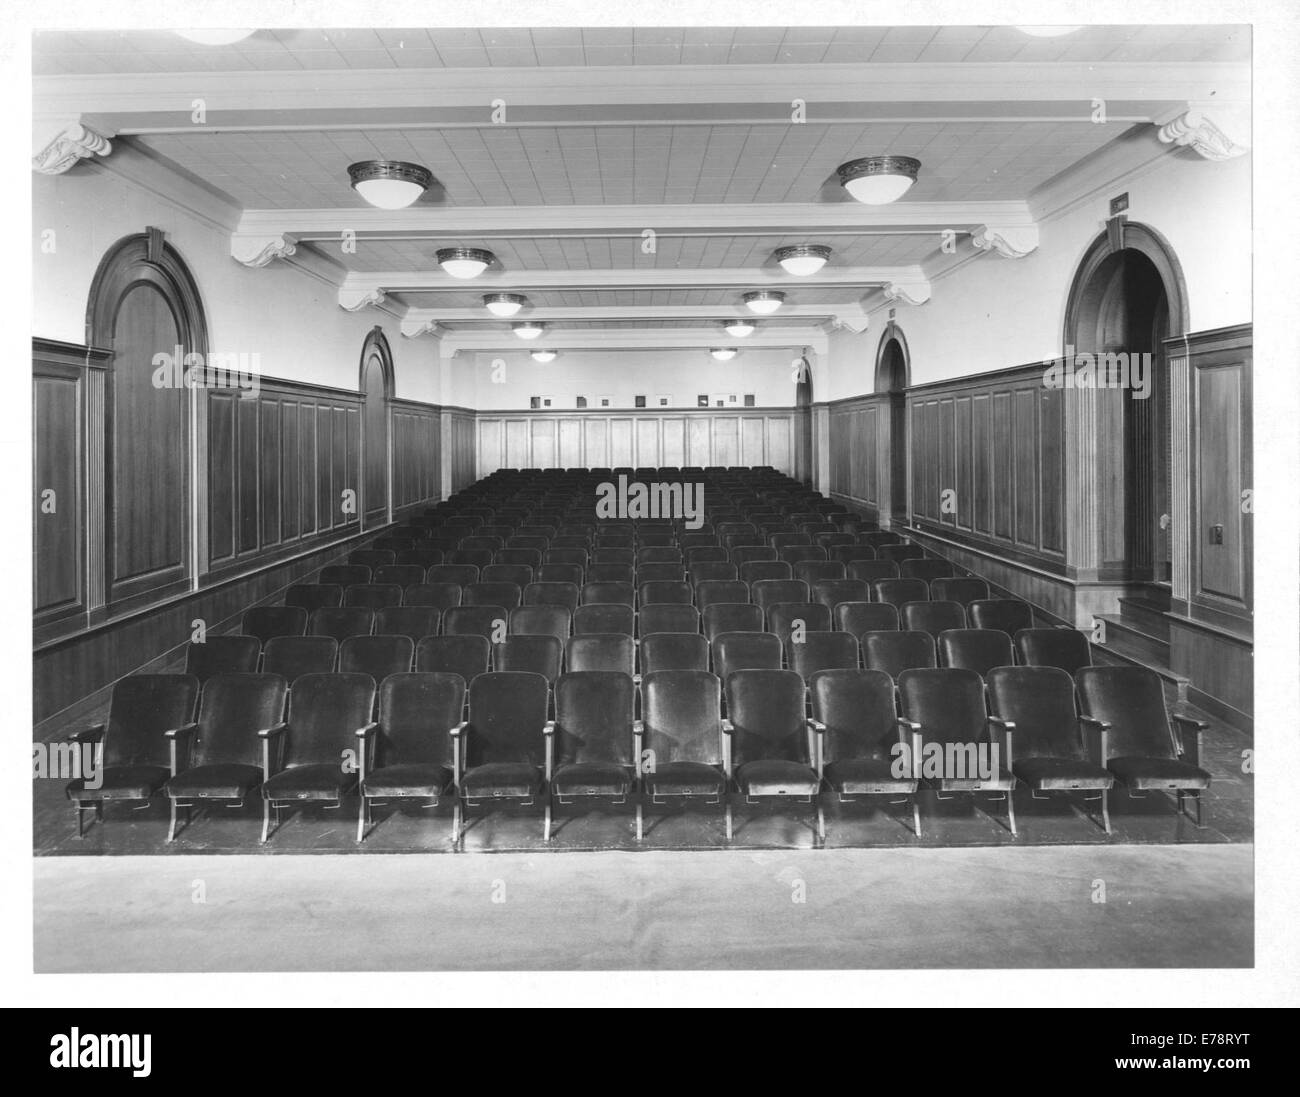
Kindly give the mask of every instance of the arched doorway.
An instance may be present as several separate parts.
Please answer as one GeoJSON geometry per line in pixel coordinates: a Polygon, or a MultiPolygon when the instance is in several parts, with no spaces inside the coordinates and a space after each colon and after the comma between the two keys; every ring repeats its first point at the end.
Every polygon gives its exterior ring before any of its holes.
{"type": "Polygon", "coordinates": [[[803,354],[796,362],[796,392],[795,396],[797,440],[797,478],[806,485],[813,481],[813,462],[814,446],[812,413],[813,395],[811,371],[807,356],[803,354]]]}
{"type": "Polygon", "coordinates": [[[364,399],[362,419],[362,441],[364,465],[362,509],[366,528],[387,524],[390,520],[390,488],[391,478],[389,432],[389,403],[393,395],[393,372],[391,350],[381,328],[377,326],[366,337],[361,354],[359,389],[364,399]]]}
{"type": "Polygon", "coordinates": [[[102,560],[102,580],[95,562],[91,586],[92,609],[103,605],[111,612],[186,589],[194,579],[198,558],[195,471],[191,445],[200,391],[185,381],[187,368],[205,363],[208,347],[205,315],[197,285],[183,260],[158,229],[122,238],[105,253],[92,280],[86,312],[86,342],[113,352],[104,382],[103,511],[90,517],[92,545],[92,561],[102,560]]]}
{"type": "MultiPolygon", "coordinates": [[[[888,478],[889,502],[887,507],[889,524],[906,524],[908,520],[907,486],[908,466],[908,433],[906,391],[910,383],[910,358],[905,337],[899,327],[891,320],[883,332],[877,351],[874,382],[874,392],[889,394],[888,420],[888,478]]],[[[879,516],[884,526],[886,514],[879,516]]]]}
{"type": "Polygon", "coordinates": [[[1064,334],[1067,365],[1094,364],[1098,390],[1107,394],[1099,420],[1108,435],[1097,443],[1122,450],[1121,475],[1113,481],[1119,493],[1108,512],[1110,549],[1103,558],[1122,552],[1120,564],[1127,580],[1167,587],[1171,576],[1171,396],[1164,340],[1187,330],[1186,289],[1177,259],[1159,234],[1141,224],[1125,224],[1119,241],[1105,232],[1092,242],[1076,273],[1067,307],[1064,334]]]}

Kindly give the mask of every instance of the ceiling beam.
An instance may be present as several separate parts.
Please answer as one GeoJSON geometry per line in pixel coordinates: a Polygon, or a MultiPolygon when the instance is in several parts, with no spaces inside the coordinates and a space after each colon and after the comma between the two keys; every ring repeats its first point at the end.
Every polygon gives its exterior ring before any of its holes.
{"type": "Polygon", "coordinates": [[[687,329],[638,328],[613,330],[569,329],[556,328],[546,331],[544,338],[525,342],[507,331],[442,332],[439,348],[442,357],[455,357],[462,352],[507,352],[525,353],[534,349],[553,349],[561,352],[579,350],[614,350],[706,349],[717,346],[735,346],[743,352],[747,349],[796,349],[809,347],[819,354],[827,353],[827,336],[824,331],[805,328],[769,328],[740,341],[709,333],[693,332],[687,329]]]}
{"type": "MultiPolygon", "coordinates": [[[[457,323],[509,323],[515,320],[527,319],[551,323],[567,321],[616,322],[667,320],[696,320],[701,326],[713,321],[718,325],[736,318],[749,319],[761,328],[767,321],[740,304],[733,306],[617,306],[542,307],[528,308],[513,318],[504,319],[492,316],[483,306],[455,308],[408,308],[405,319],[438,324],[457,323]]],[[[848,300],[842,303],[826,305],[784,305],[775,319],[785,322],[795,319],[818,321],[845,316],[867,316],[859,301],[848,300]]]]}

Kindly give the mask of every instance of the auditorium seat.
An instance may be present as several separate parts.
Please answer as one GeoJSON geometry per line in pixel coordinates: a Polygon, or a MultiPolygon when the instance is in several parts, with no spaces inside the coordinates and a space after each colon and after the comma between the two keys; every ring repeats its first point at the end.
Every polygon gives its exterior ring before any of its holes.
{"type": "Polygon", "coordinates": [[[635,633],[635,615],[632,605],[620,602],[582,604],[573,615],[573,634],[606,633],[622,633],[632,637],[635,633]]]}
{"type": "Polygon", "coordinates": [[[585,575],[586,582],[614,583],[632,585],[635,581],[635,568],[630,564],[601,564],[593,563],[586,568],[585,575]]]}
{"type": "Polygon", "coordinates": [[[878,670],[832,669],[815,672],[809,681],[814,730],[820,735],[823,778],[840,803],[852,803],[862,796],[881,795],[900,797],[911,806],[914,835],[922,837],[917,777],[895,775],[896,746],[902,744],[919,755],[919,739],[903,728],[897,719],[893,682],[888,675],[878,670]]]}
{"type": "Polygon", "coordinates": [[[1107,794],[1115,778],[1099,763],[1089,759],[1081,732],[1073,681],[1067,673],[1055,667],[1018,667],[1003,665],[985,674],[992,726],[1002,729],[1003,756],[1015,777],[1036,793],[1079,790],[1095,792],[1096,796],[1083,799],[1100,799],[1102,811],[1102,827],[1108,835],[1111,831],[1107,794]]]}
{"type": "MultiPolygon", "coordinates": [[[[644,547],[636,549],[635,565],[639,567],[644,564],[682,564],[682,555],[680,551],[675,547],[644,547]]],[[[725,550],[717,550],[722,553],[721,560],[726,561],[725,550]]],[[[696,552],[707,551],[697,549],[696,552]]]]}
{"type": "Polygon", "coordinates": [[[484,801],[496,804],[508,799],[529,807],[543,791],[549,688],[546,678],[536,673],[509,671],[480,674],[469,683],[468,720],[453,729],[453,757],[456,786],[461,805],[455,827],[453,846],[459,850],[465,833],[467,812],[484,801]]]}
{"type": "Polygon", "coordinates": [[[419,640],[416,646],[414,668],[416,672],[453,673],[463,678],[467,686],[477,675],[488,672],[491,655],[491,643],[487,637],[477,634],[428,636],[419,640]]]}
{"type": "Polygon", "coordinates": [[[937,638],[940,633],[950,630],[966,628],[966,614],[962,604],[955,602],[926,600],[922,601],[904,602],[900,608],[900,625],[903,630],[914,631],[925,631],[937,638]]]}
{"type": "MultiPolygon", "coordinates": [[[[723,724],[724,737],[730,742],[729,771],[745,800],[751,804],[768,799],[796,799],[815,806],[817,819],[816,832],[818,843],[825,838],[824,817],[820,799],[821,773],[817,767],[820,753],[812,739],[815,733],[805,714],[805,688],[803,679],[792,670],[735,670],[724,677],[727,717],[723,724]]],[[[727,839],[732,837],[728,812],[727,839]]]]}
{"type": "Polygon", "coordinates": [[[642,677],[659,671],[676,670],[688,670],[707,671],[709,660],[709,642],[704,636],[697,633],[675,632],[655,632],[643,634],[639,648],[642,677]]]}
{"type": "Polygon", "coordinates": [[[414,640],[404,635],[351,636],[340,643],[338,668],[340,673],[354,673],[369,674],[379,685],[390,674],[410,672],[414,651],[414,640]]]}
{"type": "Polygon", "coordinates": [[[904,578],[916,578],[925,580],[929,582],[936,579],[954,577],[954,569],[952,564],[947,560],[936,558],[911,558],[900,561],[900,575],[904,578]]]}
{"type": "Polygon", "coordinates": [[[1014,599],[989,599],[972,601],[967,608],[971,627],[987,629],[999,629],[1014,637],[1016,632],[1033,627],[1032,610],[1028,603],[1014,599]]]}
{"type": "Polygon", "coordinates": [[[390,549],[360,549],[349,552],[347,559],[349,565],[363,566],[370,569],[391,565],[397,562],[395,550],[390,549]]]}
{"type": "Polygon", "coordinates": [[[694,546],[686,549],[684,555],[687,568],[692,569],[701,564],[708,563],[724,563],[733,562],[728,549],[717,545],[710,545],[706,546],[694,546]]]}
{"type": "MultiPolygon", "coordinates": [[[[677,543],[675,535],[671,528],[661,527],[647,527],[636,529],[636,543],[638,550],[667,548],[677,550],[677,543]]],[[[638,565],[640,561],[640,551],[638,551],[638,565]]],[[[651,559],[646,562],[658,562],[651,559]]]]}
{"type": "Polygon", "coordinates": [[[1082,668],[1092,665],[1091,645],[1086,634],[1078,630],[1065,628],[1020,629],[1015,635],[1014,644],[1020,662],[1027,666],[1042,666],[1059,668],[1074,677],[1082,668]]]}
{"type": "Polygon", "coordinates": [[[279,827],[281,810],[311,802],[340,808],[344,796],[356,788],[357,771],[341,764],[346,751],[357,751],[357,732],[374,727],[371,720],[376,698],[376,683],[370,675],[361,673],[302,675],[291,690],[286,723],[258,732],[266,744],[264,754],[262,842],[266,842],[279,827]]]}
{"type": "Polygon", "coordinates": [[[738,578],[738,570],[735,564],[728,562],[703,562],[691,566],[688,570],[688,578],[697,591],[702,584],[708,582],[735,582],[738,578]]]}
{"type": "Polygon", "coordinates": [[[534,570],[531,566],[519,564],[494,563],[480,570],[479,583],[504,583],[517,586],[521,591],[534,581],[534,570]]]}
{"type": "Polygon", "coordinates": [[[870,602],[870,588],[866,583],[860,580],[844,578],[837,578],[818,581],[812,585],[811,596],[812,600],[826,606],[832,610],[842,602],[870,602]]]}
{"type": "MultiPolygon", "coordinates": [[[[173,761],[167,787],[170,817],[167,841],[173,841],[178,833],[178,814],[183,808],[187,827],[195,803],[220,802],[239,808],[264,779],[266,749],[258,734],[281,723],[291,682],[276,673],[249,674],[241,673],[215,677],[205,690],[194,733],[175,737],[172,742],[173,761]]],[[[297,644],[313,638],[279,638],[297,644]]]]}
{"type": "MultiPolygon", "coordinates": [[[[443,554],[440,549],[433,547],[418,547],[396,553],[395,566],[413,565],[421,569],[421,581],[423,581],[423,574],[430,567],[443,563],[443,554]]],[[[416,543],[422,546],[423,542],[416,543]]]]}
{"type": "Polygon", "coordinates": [[[857,638],[845,632],[823,631],[810,631],[801,642],[785,642],[785,652],[787,665],[802,677],[807,684],[818,671],[832,669],[857,669],[859,665],[859,646],[857,638]]]}
{"type": "Polygon", "coordinates": [[[261,669],[263,674],[282,676],[291,688],[295,680],[305,674],[331,672],[336,668],[339,643],[336,639],[326,636],[278,636],[268,640],[264,646],[261,669]]]}
{"type": "Polygon", "coordinates": [[[575,598],[585,580],[585,568],[574,564],[546,563],[539,568],[536,575],[536,582],[543,583],[562,583],[572,585],[575,589],[575,598]]]}
{"type": "Polygon", "coordinates": [[[203,642],[190,641],[186,648],[185,673],[194,676],[202,685],[214,675],[228,673],[253,673],[257,671],[262,642],[255,636],[240,635],[207,636],[203,642]]]}
{"type": "Polygon", "coordinates": [[[928,632],[893,630],[864,631],[860,636],[864,668],[883,671],[896,681],[903,672],[911,669],[934,668],[936,664],[935,640],[928,632]]]}
{"type": "Polygon", "coordinates": [[[360,584],[347,587],[345,591],[343,605],[349,608],[363,608],[376,610],[401,604],[403,595],[402,587],[392,584],[360,584]]]}
{"type": "Polygon", "coordinates": [[[329,636],[341,642],[350,637],[370,635],[373,631],[374,609],[351,607],[327,608],[316,609],[311,615],[309,623],[309,634],[315,636],[329,636]]]}
{"type": "Polygon", "coordinates": [[[333,585],[345,588],[352,585],[370,583],[372,572],[370,567],[362,565],[332,565],[321,568],[316,582],[321,585],[333,585]]]}
{"type": "Polygon", "coordinates": [[[847,577],[844,565],[836,561],[822,560],[797,562],[793,567],[793,574],[795,578],[804,582],[811,588],[814,584],[825,581],[841,580],[847,577]]]}
{"type": "Polygon", "coordinates": [[[848,577],[869,583],[884,580],[898,579],[899,575],[898,565],[892,561],[881,560],[857,559],[847,564],[846,569],[848,577]]]}
{"type": "MultiPolygon", "coordinates": [[[[641,779],[643,795],[637,803],[637,841],[643,839],[643,804],[663,805],[671,801],[717,804],[725,801],[728,782],[724,769],[724,752],[722,736],[720,682],[715,675],[696,670],[661,670],[644,674],[642,681],[642,733],[637,748],[637,759],[647,759],[641,779]]],[[[726,830],[730,834],[730,808],[728,804],[726,830]]]]}
{"type": "Polygon", "coordinates": [[[711,644],[720,634],[730,632],[762,632],[764,625],[764,614],[761,608],[754,604],[722,602],[709,605],[701,610],[701,622],[703,633],[711,644]]]}
{"type": "Polygon", "coordinates": [[[492,646],[492,671],[497,672],[529,672],[541,675],[545,678],[549,686],[553,686],[561,671],[564,651],[564,641],[552,634],[535,635],[511,635],[492,646]]]}
{"type": "Polygon", "coordinates": [[[687,582],[687,572],[684,565],[651,563],[638,565],[635,570],[635,577],[638,584],[646,582],[687,582]]]}
{"type": "Polygon", "coordinates": [[[394,584],[403,589],[409,586],[423,583],[427,567],[423,567],[412,564],[389,564],[374,569],[372,579],[374,583],[382,585],[394,584]]]}
{"type": "Polygon", "coordinates": [[[703,614],[710,606],[722,603],[744,604],[750,602],[750,587],[736,579],[727,580],[718,579],[700,581],[695,587],[695,604],[703,614]]]}
{"type": "Polygon", "coordinates": [[[336,584],[306,584],[300,583],[291,585],[285,592],[285,605],[305,609],[309,615],[321,608],[335,608],[343,605],[344,588],[336,584]]]}
{"type": "Polygon", "coordinates": [[[806,602],[773,603],[766,611],[767,629],[779,637],[783,643],[788,643],[795,628],[801,628],[804,635],[815,632],[828,632],[832,629],[831,610],[820,603],[806,602]]]}
{"type": "Polygon", "coordinates": [[[631,537],[627,547],[608,547],[600,542],[590,557],[592,565],[608,564],[630,567],[635,567],[635,551],[631,546],[631,537]]]}
{"type": "Polygon", "coordinates": [[[788,545],[778,549],[778,559],[794,566],[806,562],[826,562],[828,559],[826,550],[820,546],[812,545],[788,545]]]}
{"type": "Polygon", "coordinates": [[[850,565],[857,561],[876,561],[876,553],[873,547],[852,543],[844,543],[827,546],[829,560],[838,561],[845,565],[847,574],[850,565]]]}
{"type": "Polygon", "coordinates": [[[1171,724],[1160,677],[1153,671],[1135,666],[1091,666],[1080,669],[1075,678],[1084,724],[1094,741],[1092,753],[1131,793],[1139,795],[1152,790],[1174,791],[1179,813],[1184,813],[1184,797],[1190,794],[1196,809],[1195,825],[1204,827],[1202,795],[1211,783],[1211,774],[1203,768],[1202,734],[1208,724],[1188,714],[1176,711],[1171,724]]]}
{"type": "Polygon", "coordinates": [[[724,683],[731,672],[744,669],[781,669],[783,651],[781,638],[770,632],[733,632],[716,635],[711,644],[713,671],[724,683]]]}
{"type": "Polygon", "coordinates": [[[833,610],[835,629],[849,633],[860,639],[865,632],[874,631],[897,630],[899,626],[898,608],[888,603],[865,601],[838,602],[833,610]]]}
{"type": "Polygon", "coordinates": [[[479,568],[475,565],[444,563],[430,568],[426,574],[426,584],[439,584],[443,583],[452,584],[462,588],[477,581],[479,577],[479,568]]]}
{"type": "Polygon", "coordinates": [[[989,599],[988,585],[984,580],[972,577],[939,577],[930,581],[930,597],[939,600],[957,601],[968,607],[972,601],[989,599]]]}
{"type": "MultiPolygon", "coordinates": [[[[149,802],[176,770],[177,752],[190,746],[201,686],[199,680],[191,674],[140,674],[123,677],[113,685],[107,721],[70,733],[66,739],[79,750],[79,774],[64,789],[75,810],[78,839],[84,835],[84,810],[93,806],[97,820],[103,818],[103,804],[110,801],[149,802]],[[87,778],[93,777],[97,779],[91,788],[87,778]]],[[[220,675],[209,682],[209,690],[220,697],[220,675]]]]}
{"type": "Polygon", "coordinates": [[[564,657],[564,673],[598,671],[614,671],[631,676],[635,676],[636,644],[632,637],[620,633],[616,634],[587,634],[569,638],[565,646],[564,657]]]}
{"type": "Polygon", "coordinates": [[[778,563],[776,549],[763,545],[742,545],[728,550],[730,561],[739,569],[743,569],[746,564],[755,563],[778,563]]]}
{"type": "Polygon", "coordinates": [[[693,605],[693,593],[690,584],[684,581],[641,581],[637,593],[638,603],[642,606],[653,604],[668,604],[693,605]]]}
{"type": "Polygon", "coordinates": [[[789,580],[794,579],[794,572],[791,565],[783,561],[751,561],[738,565],[737,570],[739,580],[748,584],[752,588],[755,583],[760,581],[789,580]]]}
{"type": "Polygon", "coordinates": [[[519,607],[510,611],[508,621],[508,635],[553,635],[563,643],[570,636],[572,625],[572,615],[565,606],[538,605],[519,607]]]}
{"type": "Polygon", "coordinates": [[[522,602],[522,589],[514,582],[480,582],[465,585],[462,592],[462,607],[493,606],[501,606],[508,610],[519,607],[522,602]]]}
{"type": "Polygon", "coordinates": [[[801,603],[809,601],[810,593],[808,584],[802,580],[796,579],[784,580],[757,580],[750,589],[751,600],[766,612],[773,605],[780,603],[801,603]]]}
{"type": "Polygon", "coordinates": [[[589,562],[588,553],[585,548],[576,547],[570,548],[566,547],[562,548],[553,547],[544,554],[543,565],[558,564],[573,565],[585,569],[589,562]]]}
{"type": "MultiPolygon", "coordinates": [[[[495,536],[473,535],[460,540],[459,547],[460,552],[473,552],[477,553],[485,551],[494,554],[504,547],[504,539],[495,536]]],[[[479,562],[467,560],[462,561],[458,560],[453,562],[479,562]]]]}
{"type": "Polygon", "coordinates": [[[636,773],[640,752],[634,740],[635,686],[631,675],[611,669],[567,672],[554,684],[555,720],[546,727],[545,769],[547,800],[544,825],[544,841],[550,841],[554,805],[570,805],[580,799],[606,800],[613,804],[624,804],[636,786],[636,773]]]}
{"type": "Polygon", "coordinates": [[[463,595],[461,585],[449,582],[428,582],[407,587],[403,594],[403,606],[431,607],[438,609],[440,613],[461,604],[463,595]]]}
{"type": "Polygon", "coordinates": [[[491,549],[458,549],[445,554],[445,559],[448,566],[475,567],[481,572],[482,568],[492,563],[495,551],[491,549]]]}
{"type": "MultiPolygon", "coordinates": [[[[542,551],[532,548],[508,547],[497,550],[494,556],[493,562],[489,567],[527,568],[530,582],[533,572],[543,564],[543,555],[542,551]]],[[[489,579],[492,577],[481,574],[480,579],[489,579]]],[[[521,587],[527,582],[520,582],[521,587]]],[[[520,572],[515,574],[524,574],[520,572]]]]}
{"type": "Polygon", "coordinates": [[[507,633],[509,610],[502,605],[463,605],[447,609],[443,614],[443,635],[479,635],[493,641],[507,633]]]}
{"type": "MultiPolygon", "coordinates": [[[[923,751],[927,744],[963,746],[991,742],[990,729],[983,679],[973,671],[954,668],[904,670],[897,679],[902,715],[919,736],[923,751]]],[[[986,778],[979,772],[946,772],[942,777],[925,779],[925,783],[940,793],[965,792],[996,792],[1006,799],[1009,829],[1013,836],[1017,833],[1013,795],[1016,779],[1007,767],[1008,759],[1000,754],[996,769],[986,778]]],[[[967,751],[954,757],[970,757],[967,751]]]]}
{"type": "Polygon", "coordinates": [[[632,583],[590,581],[583,586],[580,596],[580,604],[584,606],[591,605],[625,605],[629,607],[635,606],[635,589],[632,583]]]}
{"type": "Polygon", "coordinates": [[[700,632],[700,615],[694,606],[675,603],[651,603],[641,606],[638,616],[638,632],[641,637],[660,632],[700,632]]]}
{"type": "Polygon", "coordinates": [[[1010,637],[1000,630],[956,628],[941,632],[938,636],[938,665],[944,667],[953,667],[972,670],[984,677],[995,667],[1006,667],[1014,665],[1015,660],[1010,637]]]}
{"type": "Polygon", "coordinates": [[[901,617],[902,606],[910,602],[929,600],[929,585],[922,579],[892,579],[878,580],[872,583],[873,600],[892,604],[899,608],[901,617]]]}
{"type": "Polygon", "coordinates": [[[265,645],[268,640],[277,636],[300,636],[306,633],[309,620],[309,613],[301,607],[279,606],[257,606],[246,610],[241,620],[241,633],[255,636],[265,645]]]}

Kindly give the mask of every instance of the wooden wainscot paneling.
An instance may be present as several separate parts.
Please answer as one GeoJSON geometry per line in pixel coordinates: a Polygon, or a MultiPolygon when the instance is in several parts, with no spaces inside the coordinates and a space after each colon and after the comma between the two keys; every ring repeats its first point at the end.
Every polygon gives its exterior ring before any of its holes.
{"type": "Polygon", "coordinates": [[[436,501],[440,496],[442,451],[441,446],[442,418],[441,409],[436,406],[401,400],[391,400],[391,453],[393,513],[395,518],[436,501]]]}
{"type": "Polygon", "coordinates": [[[872,394],[830,404],[828,410],[828,443],[830,451],[829,493],[877,520],[888,512],[889,485],[889,394],[872,394]]]}
{"type": "Polygon", "coordinates": [[[755,407],[736,411],[699,408],[611,412],[607,409],[541,410],[477,413],[478,475],[483,477],[501,467],[676,467],[686,465],[768,465],[793,475],[796,409],[755,407]]]}
{"type": "Polygon", "coordinates": [[[912,520],[916,527],[1050,570],[1062,570],[1064,562],[1063,485],[1064,481],[1063,408],[1060,392],[1043,386],[1043,365],[1035,365],[925,385],[909,390],[912,473],[912,520]]]}
{"type": "Polygon", "coordinates": [[[103,599],[102,553],[95,553],[97,568],[90,566],[89,545],[93,529],[101,539],[104,527],[104,475],[101,461],[88,462],[87,453],[103,451],[105,370],[111,355],[103,349],[39,339],[33,341],[32,461],[33,465],[33,625],[36,642],[82,626],[92,606],[103,599]]]}
{"type": "MultiPolygon", "coordinates": [[[[362,488],[360,481],[360,397],[355,393],[262,378],[255,389],[205,388],[207,491],[207,575],[219,575],[304,551],[313,542],[358,528],[362,488]]],[[[403,418],[401,429],[403,439],[411,438],[411,424],[403,418]]],[[[402,453],[395,466],[407,464],[402,453]]]]}

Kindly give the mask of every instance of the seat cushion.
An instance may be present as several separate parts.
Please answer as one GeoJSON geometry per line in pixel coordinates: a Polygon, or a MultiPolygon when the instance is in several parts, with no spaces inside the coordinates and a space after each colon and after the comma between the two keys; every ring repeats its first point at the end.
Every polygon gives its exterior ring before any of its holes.
{"type": "Polygon", "coordinates": [[[1009,771],[1000,767],[996,773],[986,780],[977,776],[958,778],[938,778],[927,782],[933,787],[943,791],[957,792],[968,791],[1005,791],[1013,789],[1016,783],[1016,777],[1009,771]]]}
{"type": "Polygon", "coordinates": [[[857,795],[877,793],[909,793],[917,791],[918,781],[912,778],[900,779],[894,776],[892,770],[894,763],[892,759],[883,758],[879,759],[851,759],[829,763],[825,767],[825,777],[831,788],[841,795],[857,795]]]}
{"type": "Polygon", "coordinates": [[[261,782],[262,772],[259,767],[242,764],[215,764],[193,768],[179,774],[167,782],[167,792],[170,797],[178,799],[242,799],[261,782]]]}
{"type": "Polygon", "coordinates": [[[367,774],[360,785],[365,796],[400,798],[404,797],[437,799],[441,792],[445,791],[451,779],[450,770],[437,764],[400,764],[381,768],[367,774]]]}
{"type": "Polygon", "coordinates": [[[85,801],[108,800],[148,800],[165,784],[170,772],[164,767],[147,765],[105,767],[101,774],[101,781],[98,788],[87,788],[84,777],[67,783],[66,790],[69,799],[85,801]]]}
{"type": "Polygon", "coordinates": [[[527,763],[485,763],[467,771],[463,776],[461,790],[466,798],[508,798],[527,799],[537,795],[541,786],[541,774],[538,768],[527,763]]]}
{"type": "Polygon", "coordinates": [[[263,794],[268,800],[338,800],[355,786],[357,779],[356,774],[344,772],[341,765],[322,763],[292,767],[275,774],[263,784],[263,794]]]}
{"type": "Polygon", "coordinates": [[[623,798],[627,793],[632,781],[630,768],[613,763],[586,762],[563,765],[553,774],[552,787],[555,794],[562,797],[579,796],[623,798]]]}
{"type": "Polygon", "coordinates": [[[817,793],[820,783],[814,770],[809,766],[793,761],[764,759],[743,764],[737,772],[737,783],[743,793],[749,796],[811,796],[817,793]]]}
{"type": "Polygon", "coordinates": [[[1209,773],[1185,761],[1174,759],[1135,757],[1113,757],[1108,762],[1108,769],[1127,787],[1139,789],[1207,789],[1212,778],[1209,773]]]}
{"type": "Polygon", "coordinates": [[[646,792],[653,796],[720,797],[725,790],[726,778],[719,768],[705,763],[693,762],[671,762],[658,765],[654,772],[645,775],[644,784],[646,792]]]}
{"type": "Polygon", "coordinates": [[[1034,789],[1042,790],[1105,789],[1113,785],[1114,777],[1108,771],[1086,760],[1082,760],[1054,757],[1032,757],[1014,760],[1012,770],[1016,777],[1034,789]]]}

